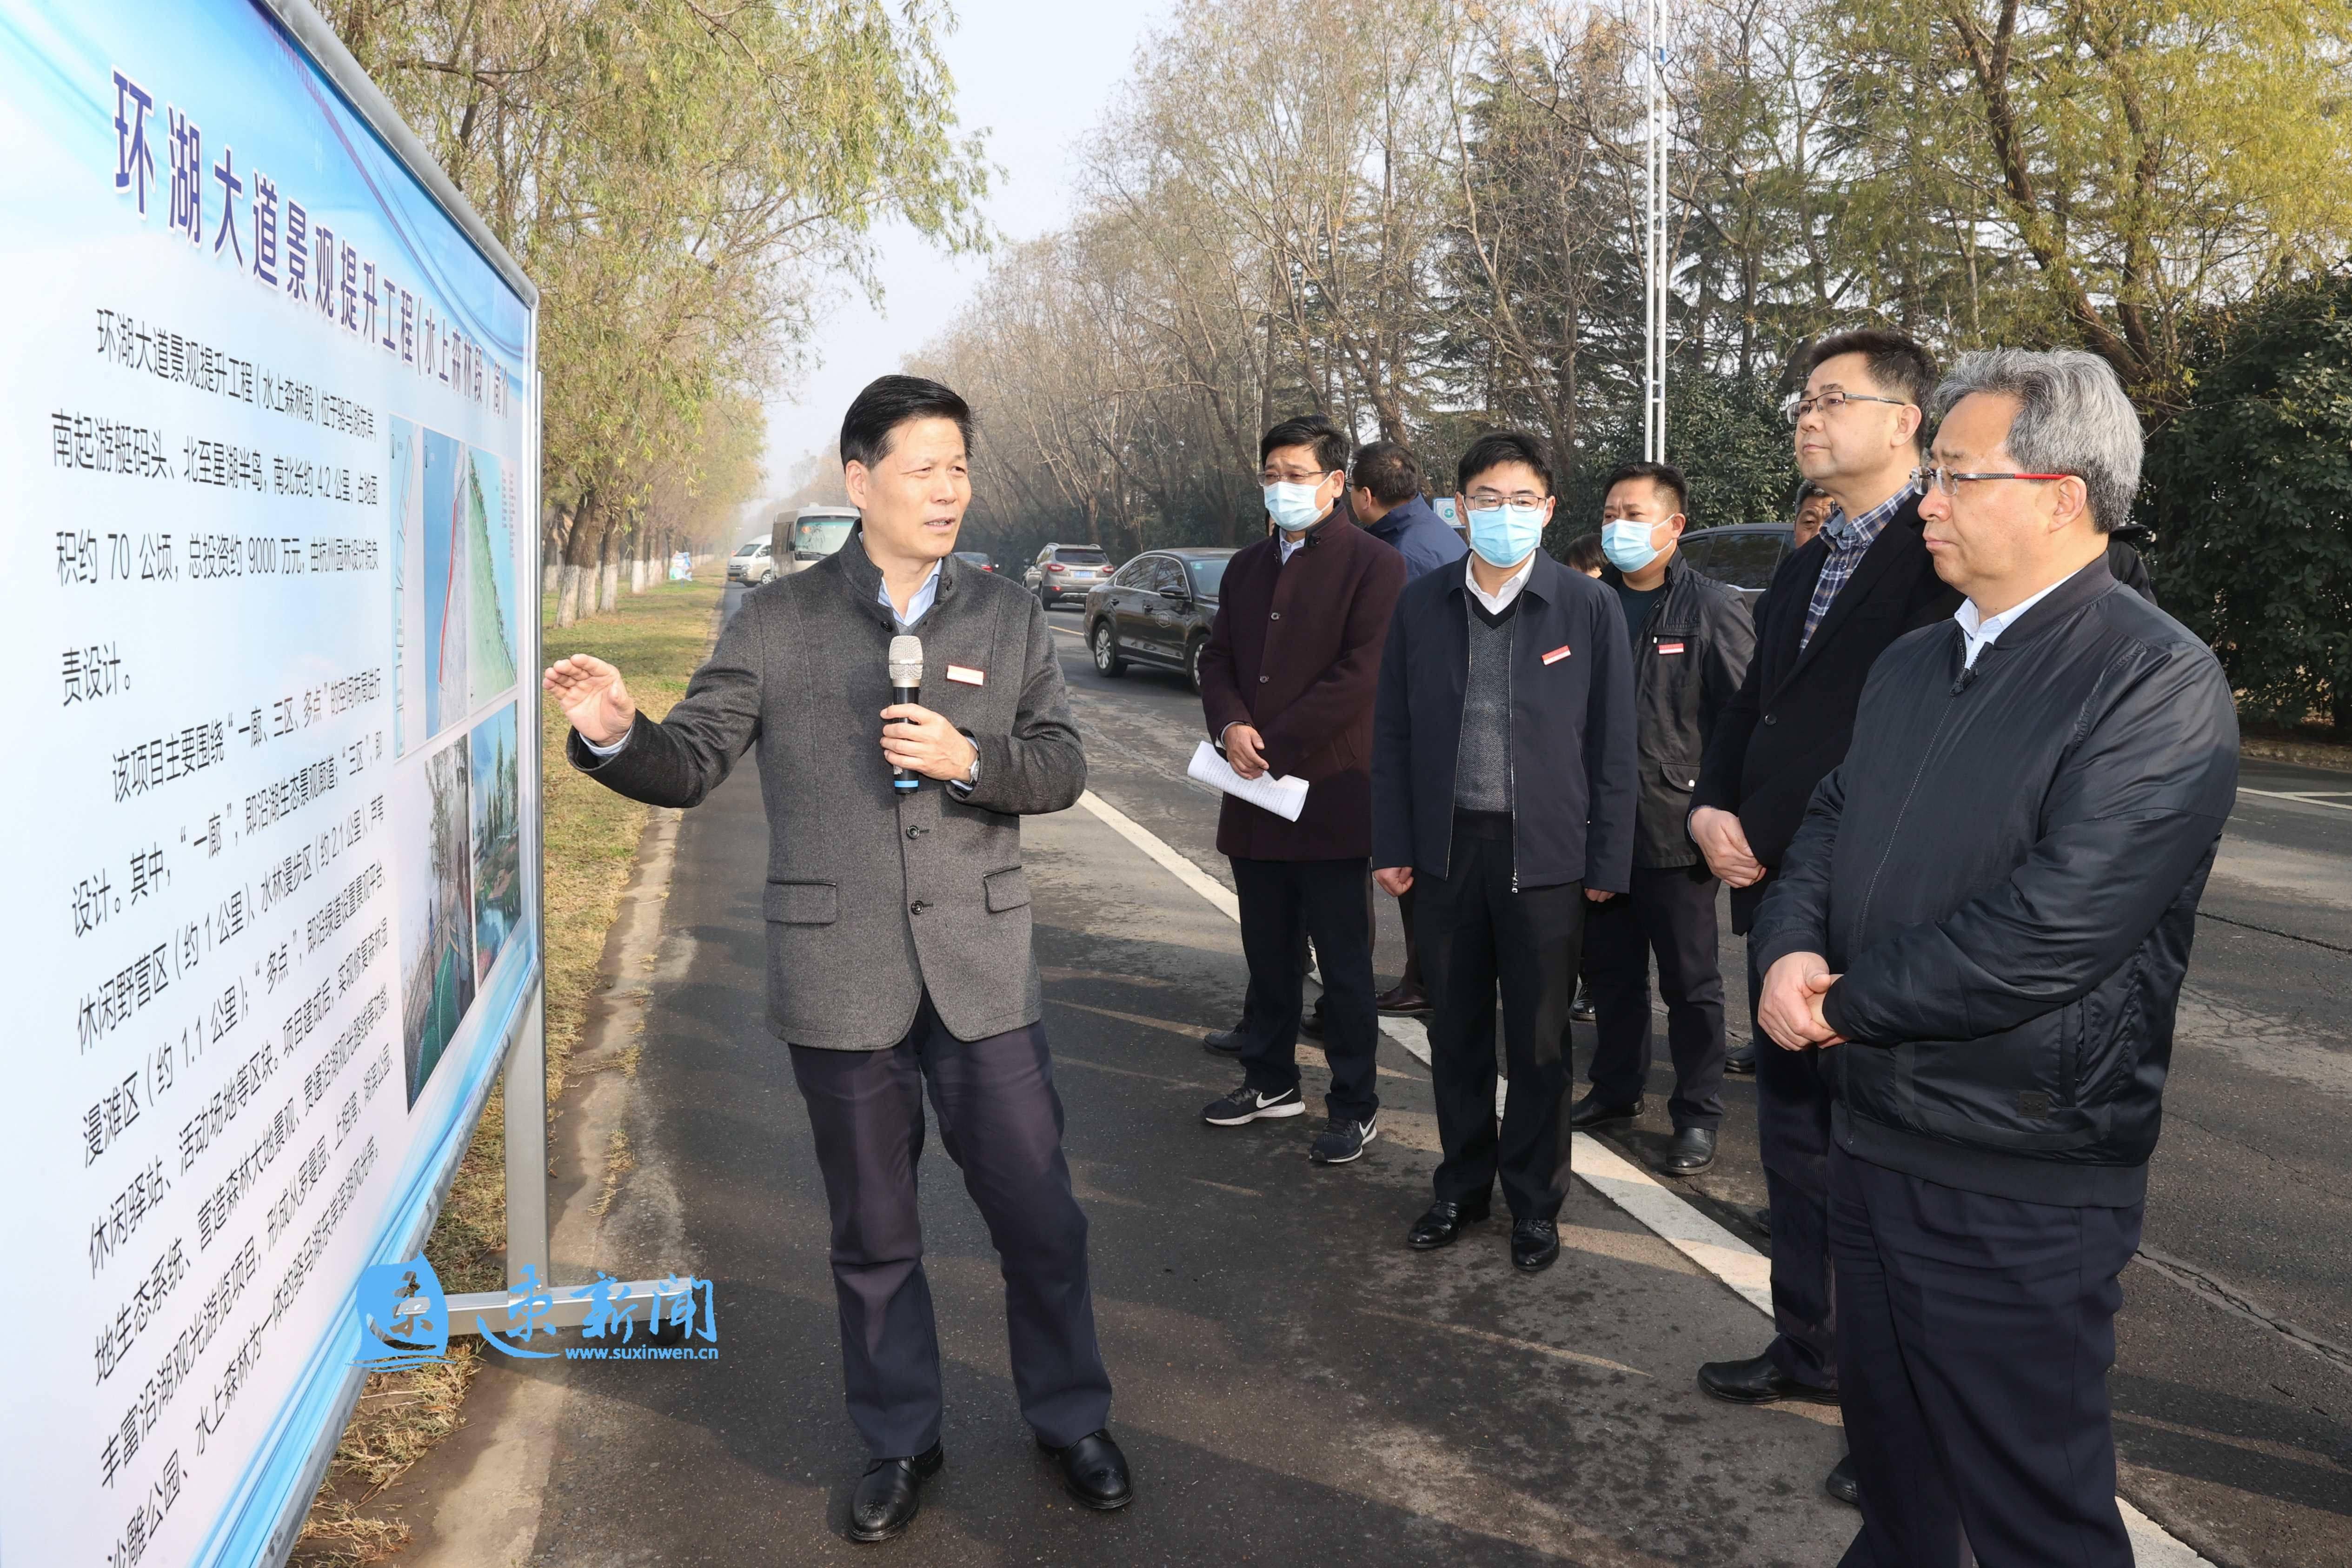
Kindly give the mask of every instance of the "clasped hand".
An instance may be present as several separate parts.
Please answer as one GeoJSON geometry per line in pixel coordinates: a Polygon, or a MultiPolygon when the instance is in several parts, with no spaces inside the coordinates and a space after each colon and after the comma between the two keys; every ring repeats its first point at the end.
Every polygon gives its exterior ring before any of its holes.
{"type": "Polygon", "coordinates": [[[975,745],[942,716],[919,704],[895,704],[880,710],[885,722],[879,742],[888,763],[942,782],[965,779],[977,755],[975,745]]]}
{"type": "Polygon", "coordinates": [[[1779,1045],[1791,1051],[1847,1043],[1825,1019],[1823,998],[1841,975],[1831,972],[1822,954],[1795,952],[1775,961],[1764,978],[1757,1016],[1758,1025],[1779,1045]]]}

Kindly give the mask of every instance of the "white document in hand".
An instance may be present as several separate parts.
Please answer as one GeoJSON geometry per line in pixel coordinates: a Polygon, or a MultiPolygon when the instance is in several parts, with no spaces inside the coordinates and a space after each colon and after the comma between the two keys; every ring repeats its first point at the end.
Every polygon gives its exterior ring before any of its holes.
{"type": "Polygon", "coordinates": [[[1277,777],[1264,773],[1255,779],[1243,779],[1211,742],[1202,741],[1197,747],[1188,768],[1188,776],[1257,805],[1294,823],[1300,816],[1309,785],[1307,781],[1287,775],[1277,777]]]}

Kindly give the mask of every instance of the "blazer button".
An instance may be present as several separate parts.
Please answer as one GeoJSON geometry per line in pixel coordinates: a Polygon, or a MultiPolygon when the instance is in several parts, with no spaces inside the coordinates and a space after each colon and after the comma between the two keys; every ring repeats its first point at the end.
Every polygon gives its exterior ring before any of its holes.
{"type": "Polygon", "coordinates": [[[1776,719],[1774,715],[1769,713],[1762,716],[1761,721],[1767,725],[1771,725],[1776,722],[1776,719]]]}
{"type": "Polygon", "coordinates": [[[906,837],[910,839],[918,839],[929,830],[925,827],[919,826],[910,826],[906,830],[906,837]]]}
{"type": "Polygon", "coordinates": [[[929,901],[919,900],[910,904],[910,914],[919,915],[930,907],[929,901]]]}
{"type": "Polygon", "coordinates": [[[1271,678],[1261,674],[1261,684],[1268,683],[1271,678]]]}
{"type": "Polygon", "coordinates": [[[1270,612],[1270,620],[1276,620],[1280,619],[1278,612],[1270,612]]]}

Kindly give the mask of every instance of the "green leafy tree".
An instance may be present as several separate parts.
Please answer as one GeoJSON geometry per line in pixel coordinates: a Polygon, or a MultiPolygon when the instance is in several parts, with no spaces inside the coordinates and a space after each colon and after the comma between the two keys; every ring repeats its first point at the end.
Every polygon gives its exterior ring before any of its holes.
{"type": "Polygon", "coordinates": [[[2216,648],[2249,714],[2292,724],[2326,718],[2340,735],[2352,728],[2352,278],[2339,277],[2279,292],[2217,342],[2191,371],[2188,405],[2151,442],[2140,516],[2157,531],[2150,565],[2166,608],[2216,648]]]}

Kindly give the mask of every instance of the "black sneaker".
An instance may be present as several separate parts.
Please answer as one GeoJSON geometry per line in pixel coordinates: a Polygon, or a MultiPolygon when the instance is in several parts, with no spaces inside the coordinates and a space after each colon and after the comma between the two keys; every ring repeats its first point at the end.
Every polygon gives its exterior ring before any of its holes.
{"type": "Polygon", "coordinates": [[[1257,1120],[1296,1117],[1304,1113],[1305,1105],[1297,1087],[1270,1096],[1252,1089],[1245,1081],[1235,1089],[1204,1108],[1202,1120],[1213,1126],[1239,1126],[1257,1120]]]}
{"type": "Polygon", "coordinates": [[[1376,1139],[1378,1132],[1377,1112],[1371,1119],[1360,1122],[1337,1115],[1328,1118],[1327,1129],[1314,1139],[1309,1152],[1310,1162],[1319,1164],[1335,1164],[1349,1163],[1360,1157],[1366,1145],[1376,1139]]]}

